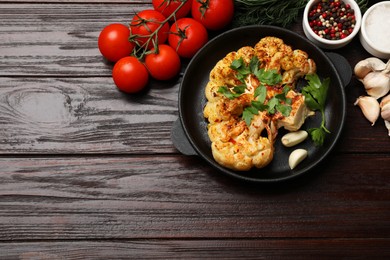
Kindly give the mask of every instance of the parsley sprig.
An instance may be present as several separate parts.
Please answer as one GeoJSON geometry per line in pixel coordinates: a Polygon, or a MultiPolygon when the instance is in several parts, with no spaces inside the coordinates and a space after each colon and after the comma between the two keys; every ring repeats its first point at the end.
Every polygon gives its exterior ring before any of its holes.
{"type": "Polygon", "coordinates": [[[233,61],[230,68],[236,71],[236,78],[243,84],[230,88],[226,86],[221,86],[218,90],[218,92],[223,94],[226,98],[233,99],[238,98],[241,94],[245,93],[246,86],[245,83],[246,78],[251,74],[255,76],[260,81],[261,85],[255,89],[254,94],[255,100],[252,101],[250,106],[246,107],[243,112],[242,117],[248,126],[250,125],[254,115],[256,115],[261,111],[266,111],[270,114],[274,114],[278,111],[285,116],[289,116],[292,109],[291,106],[291,99],[286,98],[286,94],[291,89],[287,86],[285,86],[281,94],[276,95],[266,102],[267,93],[267,89],[266,85],[273,86],[280,84],[282,80],[282,77],[277,70],[270,70],[260,69],[260,60],[254,55],[248,64],[244,61],[242,57],[233,61]]]}
{"type": "Polygon", "coordinates": [[[234,86],[232,90],[231,90],[226,86],[221,86],[218,90],[218,91],[216,92],[221,93],[226,97],[230,99],[234,99],[239,97],[241,94],[245,93],[246,85],[240,85],[238,86],[234,86]]]}
{"type": "Polygon", "coordinates": [[[320,127],[307,129],[314,143],[319,146],[323,145],[326,134],[329,134],[330,132],[325,125],[325,109],[328,87],[329,89],[330,79],[326,77],[321,83],[321,80],[317,74],[311,74],[306,76],[305,78],[309,84],[302,89],[302,93],[305,97],[305,102],[309,109],[316,111],[321,111],[322,121],[320,127]]]}
{"type": "Polygon", "coordinates": [[[242,115],[243,119],[249,127],[254,116],[258,114],[259,111],[267,111],[268,114],[274,114],[279,111],[283,116],[288,117],[290,114],[292,109],[291,106],[292,100],[286,97],[287,94],[290,89],[288,86],[284,86],[283,91],[281,94],[276,95],[270,99],[265,104],[267,93],[267,89],[265,85],[260,85],[255,91],[254,96],[255,100],[251,102],[251,105],[245,108],[242,115]]]}
{"type": "Polygon", "coordinates": [[[246,64],[242,57],[233,61],[230,67],[237,72],[236,76],[238,80],[245,84],[245,80],[248,75],[251,74],[255,75],[261,83],[266,84],[272,86],[278,84],[282,81],[282,77],[277,70],[273,69],[268,70],[260,69],[260,62],[257,56],[253,56],[249,63],[250,64],[246,64]]]}

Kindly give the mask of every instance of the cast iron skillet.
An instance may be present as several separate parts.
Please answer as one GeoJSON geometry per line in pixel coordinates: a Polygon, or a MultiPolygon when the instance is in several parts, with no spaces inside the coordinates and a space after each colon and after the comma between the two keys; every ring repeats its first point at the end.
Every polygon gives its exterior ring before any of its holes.
{"type": "MultiPolygon", "coordinates": [[[[344,87],[349,83],[352,73],[349,64],[342,56],[332,53],[326,54],[305,38],[293,32],[278,27],[257,25],[243,27],[227,31],[207,43],[193,58],[185,71],[179,92],[179,118],[174,124],[172,131],[172,140],[176,148],[185,155],[196,155],[200,156],[222,173],[240,180],[261,183],[284,181],[298,176],[311,170],[325,158],[331,151],[339,138],[343,128],[346,109],[344,87]],[[203,109],[207,101],[205,97],[204,90],[209,78],[209,74],[216,63],[230,52],[245,46],[254,46],[264,36],[274,36],[283,39],[285,43],[296,49],[305,50],[317,65],[317,74],[321,77],[330,77],[331,83],[328,93],[326,109],[326,126],[332,132],[327,137],[323,146],[315,147],[309,137],[305,142],[291,148],[283,147],[279,138],[286,132],[280,128],[278,137],[275,143],[275,153],[273,161],[265,168],[241,172],[228,169],[218,164],[212,156],[211,145],[207,132],[207,122],[203,116],[203,109]],[[308,149],[308,157],[293,170],[289,169],[288,162],[289,153],[298,148],[308,149]]],[[[316,116],[308,118],[302,128],[306,129],[319,126],[321,121],[320,113],[316,113],[316,116]]]]}

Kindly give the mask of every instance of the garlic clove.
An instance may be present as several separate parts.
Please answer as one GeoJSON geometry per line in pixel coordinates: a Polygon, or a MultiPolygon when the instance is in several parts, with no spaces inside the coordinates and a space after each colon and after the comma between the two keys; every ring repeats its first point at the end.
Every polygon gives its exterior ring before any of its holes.
{"type": "Polygon", "coordinates": [[[388,134],[390,137],[390,121],[384,121],[385,123],[385,125],[388,130],[388,134]]]}
{"type": "Polygon", "coordinates": [[[390,95],[387,95],[385,98],[384,97],[380,103],[381,113],[381,117],[386,121],[390,121],[390,95]]]}
{"type": "Polygon", "coordinates": [[[368,96],[360,96],[353,105],[358,105],[361,109],[363,113],[363,114],[366,118],[368,120],[372,123],[372,127],[374,125],[380,114],[380,107],[379,103],[376,98],[368,96]]]}
{"type": "Polygon", "coordinates": [[[361,79],[363,78],[369,73],[373,71],[381,71],[385,69],[386,68],[386,64],[381,60],[379,58],[373,57],[371,57],[360,61],[356,64],[354,68],[354,72],[357,78],[361,79]]]}
{"type": "Polygon", "coordinates": [[[384,120],[389,121],[390,121],[390,104],[388,104],[382,108],[381,111],[381,116],[384,120]]]}
{"type": "Polygon", "coordinates": [[[378,98],[382,97],[388,93],[390,89],[390,76],[386,74],[379,72],[370,72],[361,80],[363,84],[368,95],[378,99],[378,98]]]}
{"type": "Polygon", "coordinates": [[[307,150],[303,149],[296,149],[290,154],[289,159],[289,165],[291,169],[293,169],[301,162],[306,158],[308,154],[307,150]]]}
{"type": "Polygon", "coordinates": [[[385,104],[390,103],[390,94],[386,96],[381,100],[380,105],[382,108],[385,104]]]}
{"type": "Polygon", "coordinates": [[[386,66],[384,70],[382,72],[387,74],[388,73],[390,72],[390,59],[389,59],[386,64],[386,66]]]}
{"type": "Polygon", "coordinates": [[[285,134],[281,139],[282,144],[286,147],[291,147],[296,145],[304,141],[308,136],[308,132],[307,132],[304,130],[298,130],[298,131],[285,134]]]}

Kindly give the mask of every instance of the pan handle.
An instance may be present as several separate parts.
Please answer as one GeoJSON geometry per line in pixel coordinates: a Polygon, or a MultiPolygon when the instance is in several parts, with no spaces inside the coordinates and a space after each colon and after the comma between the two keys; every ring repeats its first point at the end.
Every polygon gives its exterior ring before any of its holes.
{"type": "Polygon", "coordinates": [[[346,86],[350,83],[352,76],[352,69],[348,61],[341,55],[336,53],[331,52],[327,52],[325,53],[332,62],[336,68],[337,71],[341,78],[344,87],[348,87],[346,86]]]}
{"type": "Polygon", "coordinates": [[[198,155],[188,140],[183,128],[179,117],[173,124],[171,132],[171,139],[176,149],[183,154],[189,156],[198,155]]]}

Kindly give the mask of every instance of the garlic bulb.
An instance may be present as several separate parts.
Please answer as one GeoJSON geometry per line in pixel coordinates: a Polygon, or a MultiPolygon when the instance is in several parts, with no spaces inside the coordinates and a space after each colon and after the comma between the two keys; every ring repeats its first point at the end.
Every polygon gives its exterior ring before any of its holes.
{"type": "Polygon", "coordinates": [[[366,118],[368,120],[372,123],[372,127],[374,125],[380,114],[380,107],[379,103],[376,98],[368,96],[360,96],[353,105],[358,105],[361,109],[363,113],[363,114],[366,118]]]}
{"type": "Polygon", "coordinates": [[[367,94],[373,97],[378,99],[378,98],[382,97],[388,93],[390,89],[390,75],[380,72],[374,72],[376,71],[368,73],[362,80],[361,80],[366,90],[367,94]]]}
{"type": "Polygon", "coordinates": [[[357,78],[361,79],[365,77],[368,73],[375,71],[380,71],[385,70],[386,66],[386,64],[381,60],[375,57],[371,57],[360,61],[356,64],[354,68],[354,72],[357,78]]]}

